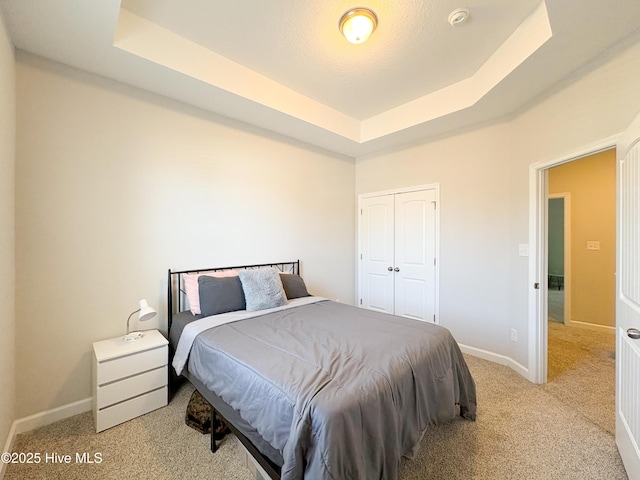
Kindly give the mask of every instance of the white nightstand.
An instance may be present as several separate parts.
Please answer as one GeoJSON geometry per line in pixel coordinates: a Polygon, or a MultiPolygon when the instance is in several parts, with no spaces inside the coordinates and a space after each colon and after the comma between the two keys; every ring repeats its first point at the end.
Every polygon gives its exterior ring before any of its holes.
{"type": "Polygon", "coordinates": [[[93,413],[96,431],[101,431],[166,405],[168,401],[167,381],[168,377],[168,342],[158,330],[148,330],[138,340],[127,342],[121,337],[93,343],[93,413]]]}

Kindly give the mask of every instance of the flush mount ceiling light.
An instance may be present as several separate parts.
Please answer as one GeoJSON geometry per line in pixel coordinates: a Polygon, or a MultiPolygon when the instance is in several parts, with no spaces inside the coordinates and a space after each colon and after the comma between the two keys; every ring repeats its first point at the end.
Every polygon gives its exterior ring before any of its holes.
{"type": "Polygon", "coordinates": [[[464,23],[468,19],[469,15],[469,10],[463,8],[459,8],[454,10],[449,14],[448,19],[449,23],[453,26],[458,26],[464,23]]]}
{"type": "Polygon", "coordinates": [[[376,14],[371,10],[367,8],[355,8],[346,12],[341,18],[339,24],[339,28],[341,32],[350,43],[359,44],[366,41],[377,26],[378,20],[376,14]]]}

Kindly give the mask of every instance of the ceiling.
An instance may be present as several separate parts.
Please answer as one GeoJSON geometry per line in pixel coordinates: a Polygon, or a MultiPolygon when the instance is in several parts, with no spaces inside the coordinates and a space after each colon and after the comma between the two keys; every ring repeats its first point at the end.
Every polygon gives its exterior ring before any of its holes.
{"type": "Polygon", "coordinates": [[[241,1],[179,0],[0,0],[0,5],[15,47],[24,50],[339,153],[358,157],[511,115],[578,70],[595,65],[604,52],[640,37],[640,2],[636,0],[582,0],[576,3],[565,0],[437,0],[365,1],[378,14],[379,26],[366,43],[352,46],[340,34],[337,23],[344,12],[362,3],[339,0],[245,0],[241,1]],[[450,12],[461,6],[471,11],[466,23],[453,27],[446,21],[450,12]]]}

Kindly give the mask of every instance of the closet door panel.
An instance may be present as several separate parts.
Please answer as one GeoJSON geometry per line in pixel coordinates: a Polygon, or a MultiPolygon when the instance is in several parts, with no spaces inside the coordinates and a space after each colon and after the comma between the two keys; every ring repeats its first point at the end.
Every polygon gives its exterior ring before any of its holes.
{"type": "Polygon", "coordinates": [[[394,249],[394,200],[392,195],[364,199],[361,203],[360,231],[361,273],[360,281],[361,305],[366,308],[393,314],[394,304],[394,277],[393,273],[394,249]]]}
{"type": "Polygon", "coordinates": [[[421,320],[425,320],[425,309],[427,302],[426,282],[419,280],[407,278],[398,278],[396,285],[397,294],[395,300],[395,314],[401,316],[421,320]]]}
{"type": "Polygon", "coordinates": [[[395,198],[395,243],[395,291],[394,314],[431,322],[434,322],[435,307],[435,191],[430,190],[397,194],[395,198]]]}

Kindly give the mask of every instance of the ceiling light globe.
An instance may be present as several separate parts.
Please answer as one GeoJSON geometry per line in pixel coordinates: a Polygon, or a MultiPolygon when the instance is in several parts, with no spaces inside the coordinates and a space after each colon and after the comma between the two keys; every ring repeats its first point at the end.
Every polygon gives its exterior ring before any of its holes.
{"type": "Polygon", "coordinates": [[[340,23],[340,30],[348,41],[353,44],[359,44],[366,41],[377,26],[377,18],[374,12],[370,10],[362,8],[358,8],[346,12],[342,17],[340,23]]]}

